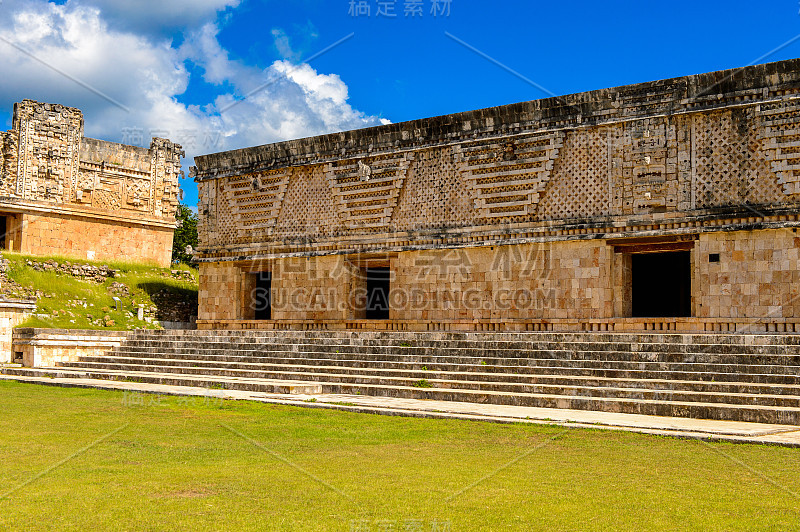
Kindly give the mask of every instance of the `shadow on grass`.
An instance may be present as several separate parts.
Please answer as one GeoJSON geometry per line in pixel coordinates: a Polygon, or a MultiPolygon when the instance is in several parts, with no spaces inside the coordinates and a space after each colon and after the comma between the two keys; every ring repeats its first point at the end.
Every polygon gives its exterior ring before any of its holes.
{"type": "Polygon", "coordinates": [[[156,309],[156,319],[160,321],[174,321],[187,322],[197,318],[198,300],[198,289],[181,286],[168,282],[152,281],[138,282],[136,287],[146,292],[156,309]]]}

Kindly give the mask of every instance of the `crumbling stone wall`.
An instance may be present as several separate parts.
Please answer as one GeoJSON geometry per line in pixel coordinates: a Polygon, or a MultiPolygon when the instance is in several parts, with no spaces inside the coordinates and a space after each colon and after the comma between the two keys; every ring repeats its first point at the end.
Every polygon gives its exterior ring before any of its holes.
{"type": "Polygon", "coordinates": [[[336,291],[353,282],[346,276],[333,280],[325,276],[341,260],[358,262],[360,257],[385,256],[398,285],[436,302],[447,290],[475,293],[480,308],[467,308],[455,301],[424,310],[393,304],[392,319],[448,320],[608,318],[627,315],[624,265],[613,252],[618,239],[650,239],[651,244],[692,237],[692,311],[696,317],[800,317],[800,310],[791,295],[798,292],[796,240],[788,235],[800,224],[800,59],[608,89],[201,156],[193,170],[199,189],[200,268],[209,272],[201,292],[201,319],[246,319],[241,285],[227,286],[254,265],[272,272],[276,299],[284,289],[314,288],[333,300],[322,306],[309,300],[287,314],[275,307],[276,319],[357,319],[349,296],[336,291]],[[498,248],[525,258],[533,248],[544,254],[535,304],[528,308],[498,307],[498,292],[528,282],[521,271],[507,275],[493,265],[498,248]],[[456,274],[420,274],[419,257],[441,262],[456,252],[462,267],[456,274]],[[305,269],[288,275],[285,267],[305,259],[305,269]],[[720,253],[723,264],[710,267],[709,254],[720,253]],[[229,304],[220,295],[229,290],[236,296],[229,304]]]}
{"type": "Polygon", "coordinates": [[[800,59],[742,69],[635,85],[305,139],[197,157],[196,177],[200,192],[200,237],[202,251],[212,254],[226,249],[229,255],[256,250],[285,251],[292,242],[305,242],[303,250],[328,246],[338,249],[368,241],[376,234],[390,234],[390,243],[414,245],[430,231],[446,243],[459,243],[467,232],[471,240],[490,241],[498,239],[481,227],[505,227],[517,234],[550,226],[595,223],[624,225],[638,220],[697,216],[726,209],[730,215],[756,204],[771,212],[795,208],[800,197],[800,171],[792,168],[797,160],[794,131],[800,124],[800,59]]]}
{"type": "Polygon", "coordinates": [[[17,140],[17,136],[10,132],[0,132],[0,169],[0,196],[6,197],[14,194],[16,189],[16,180],[18,163],[17,140]]]}
{"type": "Polygon", "coordinates": [[[80,110],[60,105],[25,100],[14,105],[13,130],[0,134],[0,214],[14,217],[14,230],[21,234],[14,241],[14,249],[27,253],[67,255],[101,259],[126,259],[165,265],[169,263],[179,190],[181,146],[166,139],[154,138],[149,149],[83,137],[84,122],[80,110]]]}

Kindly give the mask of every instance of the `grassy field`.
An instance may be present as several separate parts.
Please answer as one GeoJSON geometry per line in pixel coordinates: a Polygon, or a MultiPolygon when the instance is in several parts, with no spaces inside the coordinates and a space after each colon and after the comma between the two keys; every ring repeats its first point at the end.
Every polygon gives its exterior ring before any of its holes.
{"type": "Polygon", "coordinates": [[[238,402],[162,397],[0,382],[0,529],[81,530],[523,530],[797,530],[800,526],[800,451],[776,447],[706,443],[609,431],[376,416],[238,402]]]}
{"type": "Polygon", "coordinates": [[[27,327],[124,330],[128,329],[157,328],[154,322],[159,313],[156,309],[166,301],[193,301],[196,305],[197,293],[197,271],[183,265],[177,265],[172,268],[191,272],[193,281],[170,278],[170,269],[122,262],[101,262],[50,257],[32,257],[3,251],[3,257],[10,261],[8,277],[22,286],[40,292],[36,312],[40,317],[33,316],[20,326],[27,327]],[[69,275],[50,271],[37,271],[26,265],[26,259],[44,263],[49,258],[58,262],[71,261],[76,264],[108,265],[119,272],[119,277],[107,279],[102,283],[76,278],[69,275]],[[153,319],[149,322],[135,318],[138,305],[144,305],[153,319]],[[114,282],[126,286],[128,294],[124,295],[113,291],[114,282]],[[116,311],[114,296],[121,297],[120,308],[116,311]]]}

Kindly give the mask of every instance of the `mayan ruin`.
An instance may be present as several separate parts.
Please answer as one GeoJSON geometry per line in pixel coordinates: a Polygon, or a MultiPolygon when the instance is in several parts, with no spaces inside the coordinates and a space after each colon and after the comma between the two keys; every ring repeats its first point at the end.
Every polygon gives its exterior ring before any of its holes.
{"type": "Polygon", "coordinates": [[[124,2],[110,0],[0,0],[0,60],[7,71],[0,88],[0,530],[411,532],[760,530],[798,530],[800,521],[800,15],[797,2],[563,2],[431,0],[124,2]]]}
{"type": "Polygon", "coordinates": [[[800,59],[602,90],[201,156],[192,171],[200,190],[200,328],[296,328],[431,331],[645,331],[793,331],[800,326],[798,206],[800,199],[800,59]]]}
{"type": "Polygon", "coordinates": [[[84,137],[84,120],[80,110],[55,104],[24,100],[14,105],[12,129],[0,134],[0,231],[3,235],[0,248],[32,255],[63,256],[93,260],[111,260],[126,256],[129,260],[166,266],[170,261],[181,170],[182,146],[161,138],[152,139],[149,149],[84,137]]]}

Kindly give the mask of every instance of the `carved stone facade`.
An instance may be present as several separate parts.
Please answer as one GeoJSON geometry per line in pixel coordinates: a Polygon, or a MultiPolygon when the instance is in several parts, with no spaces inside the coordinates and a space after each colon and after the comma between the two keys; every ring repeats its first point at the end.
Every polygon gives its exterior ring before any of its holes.
{"type": "Polygon", "coordinates": [[[153,138],[149,149],[83,137],[83,117],[80,110],[59,105],[24,100],[14,106],[12,130],[0,134],[0,221],[5,221],[3,248],[36,255],[60,255],[102,260],[119,259],[168,265],[170,260],[181,171],[181,146],[160,138],[153,138]]]}
{"type": "Polygon", "coordinates": [[[200,327],[338,327],[404,329],[520,330],[654,328],[698,330],[741,330],[754,325],[800,331],[800,150],[800,59],[591,92],[201,156],[193,170],[200,191],[200,327]],[[387,291],[388,318],[366,319],[365,310],[378,285],[387,291]],[[269,291],[269,320],[254,320],[258,289],[269,291]]]}

